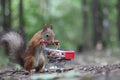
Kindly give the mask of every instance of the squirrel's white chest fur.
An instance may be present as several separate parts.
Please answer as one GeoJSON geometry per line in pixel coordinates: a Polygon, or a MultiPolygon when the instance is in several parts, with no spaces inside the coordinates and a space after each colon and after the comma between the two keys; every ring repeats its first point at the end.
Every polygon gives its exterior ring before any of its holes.
{"type": "Polygon", "coordinates": [[[38,46],[36,51],[35,58],[35,62],[34,67],[37,67],[39,65],[41,56],[43,53],[43,47],[39,46],[38,46]]]}

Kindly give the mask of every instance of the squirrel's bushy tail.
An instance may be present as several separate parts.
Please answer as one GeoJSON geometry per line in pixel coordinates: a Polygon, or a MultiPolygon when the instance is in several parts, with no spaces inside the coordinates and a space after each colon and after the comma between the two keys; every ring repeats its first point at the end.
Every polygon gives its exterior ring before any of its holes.
{"type": "Polygon", "coordinates": [[[21,35],[20,34],[20,33],[12,31],[10,32],[8,32],[4,34],[0,37],[0,44],[3,45],[3,46],[5,50],[6,54],[10,60],[19,64],[22,66],[23,66],[23,57],[25,50],[25,41],[23,36],[21,35]]]}

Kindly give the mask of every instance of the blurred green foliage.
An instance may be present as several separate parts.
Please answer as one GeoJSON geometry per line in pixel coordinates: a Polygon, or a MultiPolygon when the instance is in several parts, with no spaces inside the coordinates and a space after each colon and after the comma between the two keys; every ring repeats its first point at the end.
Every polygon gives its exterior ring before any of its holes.
{"type": "MultiPolygon", "coordinates": [[[[61,45],[61,48],[66,50],[67,49],[71,49],[75,50],[78,45],[83,43],[84,40],[82,36],[87,33],[85,32],[83,32],[83,13],[83,9],[86,9],[88,12],[88,42],[91,47],[92,47],[92,40],[93,26],[92,19],[91,4],[92,0],[87,0],[87,4],[86,8],[83,7],[82,0],[23,0],[24,14],[25,27],[24,28],[25,32],[27,35],[27,40],[30,40],[34,33],[35,33],[42,28],[44,24],[53,24],[54,30],[56,35],[56,39],[60,41],[61,45]]],[[[106,4],[109,6],[107,9],[109,13],[108,16],[109,23],[110,39],[106,39],[108,40],[106,41],[109,48],[112,46],[113,47],[117,45],[117,31],[116,27],[117,17],[117,11],[116,6],[117,0],[106,1],[104,0],[100,0],[103,8],[105,3],[106,4]]],[[[12,0],[12,28],[17,29],[19,25],[18,12],[19,0],[12,0]]]]}
{"type": "MultiPolygon", "coordinates": [[[[27,36],[28,41],[33,35],[35,33],[39,30],[41,29],[44,24],[53,24],[54,30],[56,35],[56,39],[58,39],[61,43],[61,48],[70,49],[75,49],[77,44],[81,43],[82,39],[81,40],[82,28],[82,20],[81,5],[81,1],[77,0],[60,0],[62,1],[54,0],[24,0],[24,16],[25,26],[24,28],[27,35],[27,36]]],[[[15,0],[13,0],[12,3],[13,21],[14,23],[12,24],[13,28],[17,28],[18,26],[18,7],[19,1],[15,0]]]]}

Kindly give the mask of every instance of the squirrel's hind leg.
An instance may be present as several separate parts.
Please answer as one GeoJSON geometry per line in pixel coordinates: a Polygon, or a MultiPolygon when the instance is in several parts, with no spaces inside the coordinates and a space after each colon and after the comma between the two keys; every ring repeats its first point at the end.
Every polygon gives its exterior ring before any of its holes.
{"type": "Polygon", "coordinates": [[[30,72],[34,67],[35,58],[32,56],[27,57],[25,58],[24,67],[26,70],[30,72]]]}

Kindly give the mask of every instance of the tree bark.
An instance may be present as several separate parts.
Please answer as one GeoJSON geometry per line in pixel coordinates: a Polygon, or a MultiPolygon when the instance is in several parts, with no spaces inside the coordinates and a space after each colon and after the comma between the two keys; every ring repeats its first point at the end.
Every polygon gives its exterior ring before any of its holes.
{"type": "MultiPolygon", "coordinates": [[[[0,32],[2,29],[2,15],[0,15],[0,32]]],[[[1,8],[2,10],[1,6],[2,8],[1,4],[2,6],[1,1],[1,0],[0,1],[0,12],[2,12],[1,8]]]]}
{"type": "Polygon", "coordinates": [[[6,17],[5,12],[5,1],[7,0],[1,0],[2,13],[2,18],[3,16],[2,21],[2,26],[4,31],[8,30],[7,29],[6,17]]]}
{"type": "Polygon", "coordinates": [[[87,15],[88,11],[87,2],[86,0],[82,0],[83,8],[82,12],[83,10],[83,36],[82,34],[83,38],[83,49],[88,49],[89,46],[88,41],[89,43],[88,38],[88,13],[87,15]]]}
{"type": "Polygon", "coordinates": [[[24,22],[23,11],[23,0],[20,0],[19,5],[19,28],[21,32],[24,32],[24,28],[23,30],[24,26],[24,22]]]}
{"type": "Polygon", "coordinates": [[[120,0],[118,0],[117,5],[118,16],[117,17],[117,29],[118,31],[117,30],[118,34],[117,32],[118,36],[118,46],[120,46],[120,0]]]}
{"type": "Polygon", "coordinates": [[[100,0],[92,0],[92,9],[93,23],[93,44],[95,47],[98,42],[102,42],[102,38],[103,28],[103,23],[102,25],[103,19],[103,15],[101,5],[99,1],[100,0]]]}
{"type": "Polygon", "coordinates": [[[4,31],[8,31],[10,29],[11,23],[11,0],[1,0],[2,14],[2,18],[3,16],[2,21],[2,26],[4,31]]]}
{"type": "Polygon", "coordinates": [[[12,21],[11,16],[11,11],[12,13],[11,8],[11,0],[8,0],[8,12],[9,10],[8,15],[8,24],[10,28],[11,26],[12,21]]]}
{"type": "Polygon", "coordinates": [[[109,2],[104,2],[103,4],[102,2],[103,8],[102,7],[103,11],[103,35],[104,33],[103,38],[103,47],[106,48],[107,46],[107,45],[111,45],[110,40],[110,31],[109,18],[109,9],[110,5],[109,7],[109,2]],[[110,44],[108,44],[108,43],[109,43],[110,44]]]}

